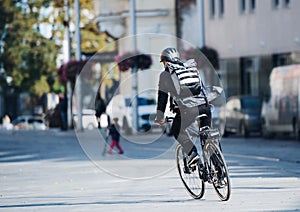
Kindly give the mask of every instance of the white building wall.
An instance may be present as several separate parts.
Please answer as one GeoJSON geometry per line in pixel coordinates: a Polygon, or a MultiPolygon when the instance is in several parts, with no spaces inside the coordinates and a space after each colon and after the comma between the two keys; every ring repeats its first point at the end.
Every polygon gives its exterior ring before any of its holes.
{"type": "Polygon", "coordinates": [[[240,0],[236,0],[224,1],[225,9],[224,15],[220,17],[218,13],[218,5],[219,1],[215,0],[216,10],[215,8],[216,14],[212,17],[210,13],[210,1],[205,1],[205,33],[206,45],[217,49],[221,58],[230,58],[257,55],[262,55],[287,52],[300,51],[300,28],[298,23],[300,18],[300,1],[296,0],[290,0],[290,4],[288,8],[284,8],[282,0],[279,0],[280,4],[278,8],[274,9],[272,5],[272,0],[256,0],[256,5],[255,9],[252,13],[249,8],[249,4],[250,0],[245,0],[246,4],[246,10],[243,14],[240,9],[240,0]]]}
{"type": "Polygon", "coordinates": [[[182,18],[183,24],[181,28],[182,32],[182,40],[186,41],[187,42],[184,46],[185,49],[189,48],[192,45],[196,46],[194,47],[199,47],[200,39],[199,31],[200,29],[200,21],[199,17],[198,5],[196,4],[190,4],[190,6],[182,11],[182,18]]]}
{"type": "MultiPolygon", "coordinates": [[[[157,0],[136,0],[137,32],[138,36],[137,43],[137,50],[146,54],[151,54],[153,63],[149,70],[139,71],[138,76],[138,84],[139,92],[142,92],[148,89],[152,90],[157,89],[158,79],[159,74],[163,68],[159,61],[159,56],[162,49],[171,46],[176,47],[176,40],[171,36],[175,36],[176,32],[175,23],[175,0],[163,0],[165,1],[157,0]],[[143,36],[144,33],[154,33],[151,35],[147,35],[143,36]]],[[[130,0],[99,0],[95,2],[95,9],[101,20],[100,23],[100,29],[109,31],[107,32],[113,31],[112,35],[116,35],[120,38],[118,41],[118,49],[120,54],[133,49],[132,40],[131,34],[131,21],[128,15],[130,3],[130,0]],[[121,31],[123,26],[123,33],[117,33],[121,31]]],[[[131,84],[132,86],[131,77],[132,79],[131,70],[121,74],[120,93],[126,95],[131,95],[132,91],[131,84]]]]}

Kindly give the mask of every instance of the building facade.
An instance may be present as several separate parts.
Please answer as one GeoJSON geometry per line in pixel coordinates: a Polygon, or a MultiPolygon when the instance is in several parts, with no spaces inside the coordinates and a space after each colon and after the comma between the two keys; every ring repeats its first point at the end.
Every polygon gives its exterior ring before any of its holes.
{"type": "MultiPolygon", "coordinates": [[[[176,36],[187,42],[191,46],[200,47],[202,37],[204,37],[204,45],[214,49],[219,53],[220,67],[219,74],[226,92],[227,97],[234,95],[247,94],[262,96],[269,94],[269,76],[273,67],[287,64],[300,63],[300,29],[297,24],[300,17],[300,1],[296,0],[196,0],[166,0],[162,1],[136,0],[137,34],[148,33],[170,35],[175,37],[155,36],[146,39],[142,38],[137,40],[137,47],[139,51],[152,54],[153,64],[150,69],[139,73],[138,84],[139,90],[150,88],[157,85],[158,74],[162,67],[158,62],[159,52],[165,47],[177,45],[176,36]],[[204,32],[199,29],[203,28],[204,32]]],[[[95,0],[96,20],[101,31],[107,31],[117,38],[121,38],[118,42],[118,48],[119,54],[132,49],[132,39],[123,39],[131,35],[130,0],[95,0]]],[[[130,79],[120,86],[121,93],[131,94],[130,79]]],[[[122,73],[121,79],[129,79],[130,72],[122,73]]]]}
{"type": "Polygon", "coordinates": [[[300,17],[300,1],[294,0],[233,0],[229,1],[221,0],[207,0],[204,5],[205,27],[205,45],[213,48],[217,50],[219,54],[221,67],[220,73],[222,77],[222,81],[227,91],[227,96],[242,94],[248,94],[260,96],[269,95],[269,76],[273,67],[288,64],[299,63],[300,45],[300,29],[298,26],[298,21],[300,17]]]}
{"type": "MultiPolygon", "coordinates": [[[[138,71],[138,93],[141,94],[147,90],[154,90],[157,86],[159,73],[163,68],[159,61],[159,54],[163,48],[176,45],[176,38],[172,37],[176,35],[175,10],[175,0],[154,1],[144,0],[137,0],[135,5],[136,25],[136,30],[137,36],[135,36],[137,45],[137,50],[142,53],[150,54],[152,58],[152,64],[149,70],[138,71]]],[[[118,50],[118,54],[133,51],[132,23],[130,16],[130,0],[126,0],[122,1],[118,0],[97,0],[95,3],[95,12],[97,15],[96,21],[100,31],[106,31],[117,39],[118,50]]],[[[132,82],[133,78],[130,69],[129,71],[120,74],[120,82],[118,92],[125,95],[132,95],[132,82]]]]}

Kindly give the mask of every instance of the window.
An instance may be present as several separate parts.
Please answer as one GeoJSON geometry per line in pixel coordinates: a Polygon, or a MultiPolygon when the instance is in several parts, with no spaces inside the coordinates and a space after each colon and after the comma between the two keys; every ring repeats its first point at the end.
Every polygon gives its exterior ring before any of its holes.
{"type": "Polygon", "coordinates": [[[279,6],[279,0],[272,0],[272,5],[273,9],[277,9],[279,6]]]}
{"type": "Polygon", "coordinates": [[[273,58],[273,66],[281,66],[289,64],[292,61],[289,61],[290,55],[290,53],[284,53],[282,54],[274,54],[272,60],[273,58]]]}
{"type": "Polygon", "coordinates": [[[219,15],[222,16],[224,15],[224,0],[219,0],[219,15]]]}
{"type": "Polygon", "coordinates": [[[245,13],[246,11],[246,0],[240,0],[240,11],[241,13],[245,13]]]}
{"type": "Polygon", "coordinates": [[[215,0],[210,0],[210,16],[213,17],[215,16],[215,0]]]}
{"type": "Polygon", "coordinates": [[[255,11],[256,5],[256,0],[250,0],[250,11],[253,12],[255,11]]]}

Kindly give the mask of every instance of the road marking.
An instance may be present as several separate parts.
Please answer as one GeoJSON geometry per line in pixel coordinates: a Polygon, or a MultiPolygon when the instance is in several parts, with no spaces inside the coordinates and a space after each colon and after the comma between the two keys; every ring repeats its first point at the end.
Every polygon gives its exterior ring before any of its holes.
{"type": "Polygon", "coordinates": [[[245,155],[235,154],[228,154],[228,153],[223,155],[228,156],[238,157],[252,159],[262,160],[269,161],[278,162],[281,160],[278,158],[273,158],[258,156],[245,155]]]}

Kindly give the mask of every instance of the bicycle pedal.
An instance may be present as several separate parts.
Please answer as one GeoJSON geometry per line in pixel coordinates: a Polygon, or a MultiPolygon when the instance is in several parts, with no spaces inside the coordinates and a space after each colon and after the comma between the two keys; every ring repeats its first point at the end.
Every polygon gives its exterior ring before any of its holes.
{"type": "Polygon", "coordinates": [[[227,184],[227,183],[224,179],[221,179],[217,180],[216,184],[217,188],[224,188],[227,184]]]}
{"type": "Polygon", "coordinates": [[[216,187],[219,189],[224,188],[225,188],[226,184],[218,184],[216,187]]]}
{"type": "Polygon", "coordinates": [[[207,174],[202,172],[200,176],[200,177],[204,182],[208,182],[209,180],[207,174]]]}
{"type": "Polygon", "coordinates": [[[184,166],[183,171],[185,174],[190,174],[191,173],[189,169],[190,168],[185,167],[184,166]]]}
{"type": "Polygon", "coordinates": [[[195,163],[193,164],[191,164],[190,167],[192,168],[197,166],[197,164],[195,163]]]}
{"type": "Polygon", "coordinates": [[[211,179],[207,179],[207,182],[211,184],[213,184],[215,182],[211,179]]]}

